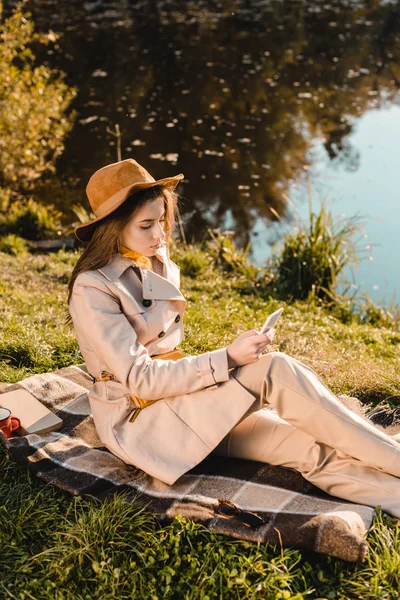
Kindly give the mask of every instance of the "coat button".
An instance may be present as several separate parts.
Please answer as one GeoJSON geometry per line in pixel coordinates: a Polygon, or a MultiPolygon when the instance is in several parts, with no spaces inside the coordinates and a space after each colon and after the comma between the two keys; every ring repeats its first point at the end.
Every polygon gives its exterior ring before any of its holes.
{"type": "Polygon", "coordinates": [[[163,331],[161,331],[158,335],[159,338],[161,338],[165,336],[165,332],[163,331]]]}
{"type": "Polygon", "coordinates": [[[144,299],[142,302],[143,306],[146,307],[147,307],[151,306],[152,302],[150,299],[144,299]]]}
{"type": "Polygon", "coordinates": [[[175,322],[178,323],[180,320],[180,315],[178,314],[175,318],[175,322]]]}

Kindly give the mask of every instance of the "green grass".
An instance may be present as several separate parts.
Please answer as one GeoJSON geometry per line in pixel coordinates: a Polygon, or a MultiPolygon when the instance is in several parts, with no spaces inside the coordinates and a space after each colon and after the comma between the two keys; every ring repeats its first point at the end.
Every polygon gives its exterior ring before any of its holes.
{"type": "MultiPolygon", "coordinates": [[[[398,522],[379,511],[368,534],[369,554],[363,564],[348,564],[334,558],[300,550],[247,542],[213,534],[201,525],[179,516],[168,526],[164,526],[136,500],[128,504],[120,495],[102,504],[94,499],[73,497],[31,476],[0,447],[0,598],[37,599],[142,598],[155,599],[268,598],[276,599],[329,598],[396,599],[400,585],[400,540],[398,522]]],[[[192,248],[175,248],[175,257],[182,267],[182,290],[188,302],[185,317],[185,339],[180,347],[186,352],[197,353],[226,345],[241,331],[262,325],[267,314],[282,304],[286,306],[271,349],[283,351],[312,366],[333,391],[352,394],[371,404],[386,400],[393,406],[400,395],[400,334],[396,327],[374,327],[355,318],[340,319],[315,300],[285,304],[272,297],[263,277],[251,277],[249,269],[228,270],[205,251],[200,258],[192,248]]],[[[18,256],[0,253],[0,381],[14,382],[29,375],[83,362],[73,330],[64,325],[66,282],[79,254],[62,250],[50,255],[41,254],[18,256]]]]}

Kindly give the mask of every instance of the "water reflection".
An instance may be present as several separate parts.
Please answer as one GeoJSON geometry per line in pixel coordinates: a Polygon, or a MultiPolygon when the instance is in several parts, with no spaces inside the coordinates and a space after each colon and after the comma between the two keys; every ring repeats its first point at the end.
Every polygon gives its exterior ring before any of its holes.
{"type": "Polygon", "coordinates": [[[182,207],[188,239],[203,237],[206,226],[236,226],[242,243],[246,243],[258,218],[274,221],[289,216],[285,195],[294,181],[301,181],[308,166],[308,153],[315,137],[321,137],[330,158],[342,161],[348,170],[357,170],[360,156],[347,140],[358,117],[370,108],[398,102],[400,81],[400,2],[364,1],[356,2],[236,0],[217,1],[127,0],[116,1],[32,0],[28,5],[40,29],[52,29],[63,34],[54,53],[46,56],[50,64],[66,70],[69,81],[80,89],[75,105],[80,116],[58,165],[59,179],[49,178],[36,193],[62,207],[71,221],[70,205],[79,200],[88,207],[84,191],[87,180],[95,169],[116,159],[115,139],[107,130],[119,123],[122,133],[122,157],[136,157],[157,179],[183,171],[185,179],[178,189],[184,199],[182,207]]]}

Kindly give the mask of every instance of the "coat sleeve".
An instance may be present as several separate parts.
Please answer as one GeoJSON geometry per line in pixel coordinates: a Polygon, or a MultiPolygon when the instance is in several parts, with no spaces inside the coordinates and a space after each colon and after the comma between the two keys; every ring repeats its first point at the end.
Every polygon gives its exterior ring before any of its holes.
{"type": "Polygon", "coordinates": [[[118,300],[101,280],[91,281],[87,278],[83,281],[78,277],[75,282],[71,296],[69,307],[75,330],[80,332],[92,350],[100,360],[132,394],[144,400],[155,400],[166,397],[193,392],[229,379],[227,349],[223,348],[194,356],[188,356],[174,361],[170,360],[152,359],[147,350],[138,340],[134,329],[122,311],[118,300]]]}

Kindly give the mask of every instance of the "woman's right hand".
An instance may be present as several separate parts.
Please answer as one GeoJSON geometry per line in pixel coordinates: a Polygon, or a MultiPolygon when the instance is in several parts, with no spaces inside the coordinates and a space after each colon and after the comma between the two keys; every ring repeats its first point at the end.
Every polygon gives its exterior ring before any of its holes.
{"type": "Polygon", "coordinates": [[[227,347],[228,361],[228,369],[258,361],[262,352],[268,344],[272,342],[274,337],[275,331],[272,327],[263,334],[254,329],[241,334],[227,347]]]}

